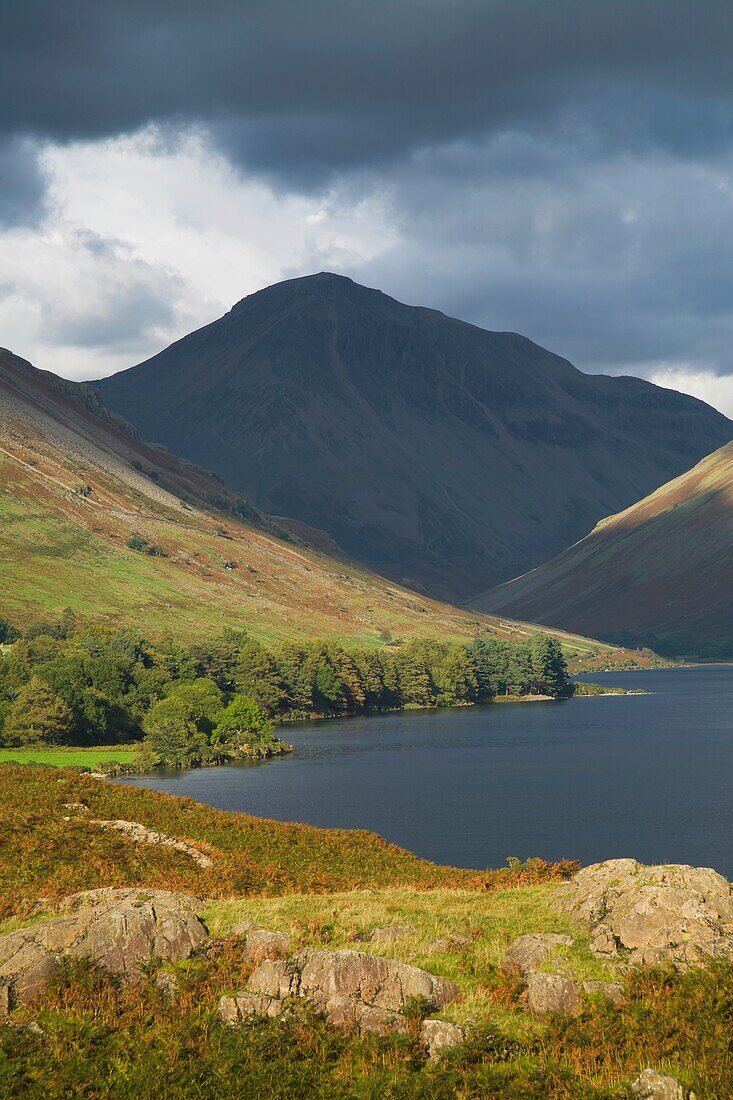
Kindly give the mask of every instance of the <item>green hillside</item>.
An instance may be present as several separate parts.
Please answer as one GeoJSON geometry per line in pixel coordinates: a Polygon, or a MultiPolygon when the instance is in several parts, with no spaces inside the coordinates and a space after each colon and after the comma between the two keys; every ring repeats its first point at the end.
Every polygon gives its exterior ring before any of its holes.
{"type": "MultiPolygon", "coordinates": [[[[0,556],[3,578],[0,615],[22,628],[37,619],[56,619],[67,606],[82,620],[129,626],[150,637],[170,631],[188,643],[216,635],[225,627],[245,627],[253,637],[266,642],[324,637],[379,647],[415,636],[464,641],[482,633],[522,641],[538,628],[460,610],[395,585],[346,561],[322,552],[323,545],[339,553],[323,536],[283,520],[273,521],[227,490],[209,474],[139,440],[130,428],[103,408],[96,392],[40,371],[7,352],[0,352],[0,556]]],[[[569,653],[612,660],[615,648],[563,634],[569,653]]]]}

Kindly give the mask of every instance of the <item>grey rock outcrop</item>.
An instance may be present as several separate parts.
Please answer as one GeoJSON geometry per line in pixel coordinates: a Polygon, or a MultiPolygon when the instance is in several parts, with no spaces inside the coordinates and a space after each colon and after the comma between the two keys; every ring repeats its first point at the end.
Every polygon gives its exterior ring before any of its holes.
{"type": "Polygon", "coordinates": [[[120,819],[116,820],[99,820],[91,822],[104,829],[120,832],[134,843],[166,847],[173,849],[189,857],[202,869],[211,869],[214,865],[213,859],[193,845],[185,841],[167,835],[151,829],[139,823],[120,819]]]}
{"type": "MultiPolygon", "coordinates": [[[[277,1016],[291,1007],[295,998],[300,998],[324,1013],[335,1026],[380,1034],[407,1031],[407,1020],[401,1011],[412,998],[421,997],[438,1011],[458,996],[459,990],[453,983],[415,967],[396,961],[359,952],[306,949],[292,958],[266,959],[252,972],[243,991],[221,999],[219,1006],[220,1017],[230,1024],[252,1015],[277,1016]]],[[[436,1037],[433,1044],[437,1048],[441,1040],[436,1037]]]]}
{"type": "Polygon", "coordinates": [[[291,936],[286,933],[273,931],[259,928],[250,930],[247,934],[244,956],[246,961],[257,966],[265,960],[280,959],[287,957],[291,950],[292,944],[291,936]]]}
{"type": "Polygon", "coordinates": [[[129,981],[138,981],[141,975],[140,965],[153,957],[169,962],[187,958],[207,937],[206,929],[196,913],[202,906],[197,899],[164,891],[124,889],[104,889],[80,893],[64,900],[59,907],[61,916],[0,936],[0,984],[6,991],[7,1010],[33,1001],[45,987],[64,959],[89,959],[129,981]]]}
{"type": "Polygon", "coordinates": [[[632,1083],[631,1088],[632,1095],[640,1100],[685,1100],[685,1093],[679,1082],[673,1077],[661,1074],[650,1068],[646,1068],[632,1083]]]}
{"type": "Polygon", "coordinates": [[[434,1059],[447,1050],[462,1042],[464,1038],[463,1029],[456,1025],[447,1021],[429,1019],[424,1021],[421,1030],[421,1039],[429,1057],[434,1059]]]}
{"type": "Polygon", "coordinates": [[[560,975],[533,972],[528,975],[526,998],[527,1007],[535,1016],[542,1017],[549,1015],[574,1015],[581,1010],[582,1002],[577,984],[570,979],[560,975]]]}
{"type": "Polygon", "coordinates": [[[537,969],[561,946],[570,946],[573,942],[571,936],[552,933],[531,933],[519,937],[511,944],[506,953],[503,966],[510,968],[516,968],[525,976],[537,969]]]}
{"type": "Polygon", "coordinates": [[[617,859],[593,865],[580,871],[570,883],[559,888],[556,905],[590,929],[591,949],[599,956],[624,958],[630,962],[651,964],[668,961],[682,967],[704,963],[709,958],[733,959],[733,898],[730,884],[714,870],[683,865],[645,866],[631,859],[617,859]]]}
{"type": "Polygon", "coordinates": [[[618,1008],[625,1003],[626,998],[623,986],[620,983],[600,980],[587,980],[582,983],[583,991],[589,995],[603,996],[618,1008]]]}

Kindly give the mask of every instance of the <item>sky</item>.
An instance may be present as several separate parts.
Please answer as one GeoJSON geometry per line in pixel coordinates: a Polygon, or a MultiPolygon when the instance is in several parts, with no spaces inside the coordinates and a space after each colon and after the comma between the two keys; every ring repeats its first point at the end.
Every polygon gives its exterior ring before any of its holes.
{"type": "Polygon", "coordinates": [[[42,368],[76,379],[97,378],[142,361],[179,337],[221,315],[240,298],[280,279],[326,270],[341,272],[409,303],[430,306],[488,328],[521,332],[590,372],[636,374],[701,397],[733,417],[733,4],[725,0],[199,0],[4,0],[0,6],[0,343],[42,368]]]}

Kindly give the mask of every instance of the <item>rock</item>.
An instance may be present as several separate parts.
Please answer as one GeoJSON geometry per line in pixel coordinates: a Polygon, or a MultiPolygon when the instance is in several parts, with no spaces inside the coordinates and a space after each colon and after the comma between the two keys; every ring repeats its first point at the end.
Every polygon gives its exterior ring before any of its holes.
{"type": "Polygon", "coordinates": [[[456,934],[450,934],[449,936],[437,939],[431,942],[428,946],[428,953],[448,954],[453,952],[462,950],[470,946],[472,941],[467,937],[456,934]]]}
{"type": "Polygon", "coordinates": [[[140,823],[123,820],[93,820],[93,824],[105,829],[118,831],[130,839],[134,843],[168,847],[180,852],[189,857],[203,869],[209,869],[215,865],[212,858],[194,846],[182,840],[168,836],[148,828],[140,823]]]}
{"type": "Polygon", "coordinates": [[[439,1010],[457,997],[459,990],[453,983],[410,965],[380,957],[352,951],[331,951],[310,949],[300,953],[296,960],[301,973],[299,994],[318,1004],[326,1004],[333,996],[347,996],[377,1007],[398,1012],[410,998],[422,997],[439,1010]]]}
{"type": "Polygon", "coordinates": [[[406,1033],[408,1026],[406,1018],[396,1011],[364,1003],[354,998],[346,996],[332,996],[321,1008],[333,1026],[349,1030],[355,1030],[361,1033],[366,1032],[383,1036],[406,1033]]]}
{"type": "Polygon", "coordinates": [[[232,927],[229,934],[233,936],[243,937],[247,936],[252,931],[260,927],[256,921],[250,920],[243,920],[232,927]]]}
{"type": "Polygon", "coordinates": [[[551,933],[532,933],[521,936],[512,943],[506,953],[503,966],[516,968],[525,976],[540,967],[559,946],[570,946],[573,942],[571,936],[551,933]]]}
{"type": "Polygon", "coordinates": [[[235,1023],[254,1014],[273,1016],[281,1014],[299,997],[326,1015],[334,1026],[384,1035],[407,1030],[407,1020],[401,1011],[410,998],[422,997],[438,1010],[454,999],[460,991],[453,983],[406,964],[358,952],[307,949],[292,958],[264,959],[247,980],[245,989],[230,997],[223,997],[219,1004],[219,1016],[228,1023],[235,1023]]]}
{"type": "Polygon", "coordinates": [[[650,1068],[646,1068],[632,1083],[631,1088],[632,1095],[647,1100],[685,1100],[685,1093],[679,1082],[671,1076],[661,1074],[650,1068]]]}
{"type": "Polygon", "coordinates": [[[287,1006],[287,1001],[252,992],[243,991],[233,996],[224,996],[220,999],[218,1007],[218,1014],[223,1021],[231,1025],[236,1025],[251,1016],[263,1016],[274,1017],[282,1014],[287,1006]]]}
{"type": "Polygon", "coordinates": [[[620,1007],[626,1000],[624,989],[620,983],[597,980],[588,980],[583,983],[583,991],[590,995],[599,995],[604,997],[613,1003],[616,1007],[620,1007]]]}
{"type": "Polygon", "coordinates": [[[104,889],[80,893],[64,900],[59,907],[62,913],[59,917],[0,936],[0,982],[7,986],[8,1008],[30,1003],[45,987],[64,959],[89,959],[129,981],[137,981],[141,978],[140,964],[154,957],[169,962],[187,958],[208,934],[197,914],[202,905],[197,899],[164,891],[124,889],[104,889]]]}
{"type": "Polygon", "coordinates": [[[703,964],[709,958],[733,959],[733,898],[730,884],[714,870],[683,865],[644,866],[631,859],[619,859],[593,865],[580,871],[570,883],[558,889],[556,905],[590,929],[591,948],[597,955],[613,957],[618,955],[635,964],[652,964],[669,961],[681,967],[703,964]]]}
{"type": "Polygon", "coordinates": [[[421,1039],[430,1059],[434,1059],[443,1052],[463,1041],[464,1033],[462,1029],[456,1025],[445,1021],[428,1019],[423,1022],[421,1032],[421,1039]]]}
{"type": "Polygon", "coordinates": [[[409,937],[415,932],[415,927],[409,924],[395,925],[375,928],[372,933],[370,938],[371,942],[385,944],[390,944],[409,937]]]}
{"type": "Polygon", "coordinates": [[[155,977],[155,984],[164,996],[172,1000],[177,996],[180,990],[180,983],[178,977],[173,973],[166,971],[160,971],[155,977]]]}
{"type": "Polygon", "coordinates": [[[62,808],[71,812],[80,813],[89,813],[89,808],[84,803],[78,802],[70,802],[68,803],[63,803],[62,808]]]}
{"type": "Polygon", "coordinates": [[[527,1006],[530,1012],[539,1017],[553,1014],[567,1016],[575,1015],[583,1007],[576,982],[559,975],[534,972],[528,975],[527,1006]]]}
{"type": "Polygon", "coordinates": [[[267,959],[283,959],[290,953],[292,942],[291,938],[287,933],[269,931],[265,929],[253,929],[247,935],[246,945],[244,954],[246,961],[256,965],[267,959]]]}
{"type": "Polygon", "coordinates": [[[300,984],[300,975],[293,962],[286,959],[268,960],[263,961],[252,973],[247,982],[247,991],[262,994],[269,997],[282,999],[293,994],[298,995],[300,984]]]}

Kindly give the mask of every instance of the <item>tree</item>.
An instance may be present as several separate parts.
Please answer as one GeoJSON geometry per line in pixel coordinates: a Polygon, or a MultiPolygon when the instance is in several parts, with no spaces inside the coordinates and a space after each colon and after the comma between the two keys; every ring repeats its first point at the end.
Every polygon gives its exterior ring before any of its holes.
{"type": "Polygon", "coordinates": [[[5,743],[9,745],[36,744],[42,743],[53,744],[62,744],[67,742],[73,730],[75,721],[73,712],[66,702],[51,690],[45,682],[35,675],[26,686],[22,688],[5,719],[3,733],[5,743]]]}
{"type": "Polygon", "coordinates": [[[185,766],[200,763],[209,755],[209,736],[214,727],[214,720],[221,707],[222,698],[219,690],[212,680],[201,678],[191,683],[177,684],[167,697],[153,706],[143,719],[143,728],[147,736],[147,745],[161,762],[177,766],[185,766]]]}
{"type": "Polygon", "coordinates": [[[212,745],[225,747],[229,750],[239,750],[247,748],[252,744],[263,744],[272,741],[274,724],[254,699],[238,694],[216,717],[211,739],[212,745]]]}
{"type": "Polygon", "coordinates": [[[473,665],[465,647],[451,646],[434,668],[433,676],[438,693],[438,705],[449,705],[472,702],[477,698],[477,681],[473,665]]]}
{"type": "Polygon", "coordinates": [[[530,645],[531,683],[531,691],[548,694],[556,697],[566,692],[568,684],[567,667],[561,645],[557,638],[546,634],[540,633],[533,638],[530,645]]]}
{"type": "Polygon", "coordinates": [[[207,678],[199,678],[190,683],[178,683],[171,690],[168,697],[187,707],[194,720],[201,729],[208,734],[213,728],[215,718],[221,708],[222,702],[222,694],[214,682],[207,678]]]}
{"type": "Polygon", "coordinates": [[[186,703],[173,697],[169,697],[156,704],[144,718],[143,727],[147,735],[147,745],[161,763],[179,767],[200,763],[207,755],[209,744],[206,734],[202,732],[186,703]]]}
{"type": "Polygon", "coordinates": [[[252,698],[270,715],[277,714],[285,697],[277,664],[271,653],[256,641],[245,636],[240,643],[233,671],[232,679],[238,693],[252,698]]]}
{"type": "Polygon", "coordinates": [[[284,694],[282,709],[294,714],[307,715],[313,712],[313,688],[312,679],[307,668],[308,653],[301,647],[290,645],[277,650],[275,656],[284,694]]]}
{"type": "Polygon", "coordinates": [[[313,707],[317,713],[337,714],[347,711],[347,697],[345,688],[328,647],[320,642],[309,647],[306,668],[312,687],[313,707]]]}
{"type": "Polygon", "coordinates": [[[422,706],[429,706],[433,704],[434,698],[430,675],[425,663],[424,656],[416,651],[412,644],[408,644],[395,654],[394,663],[398,678],[399,686],[399,697],[401,705],[411,704],[422,706]]]}

